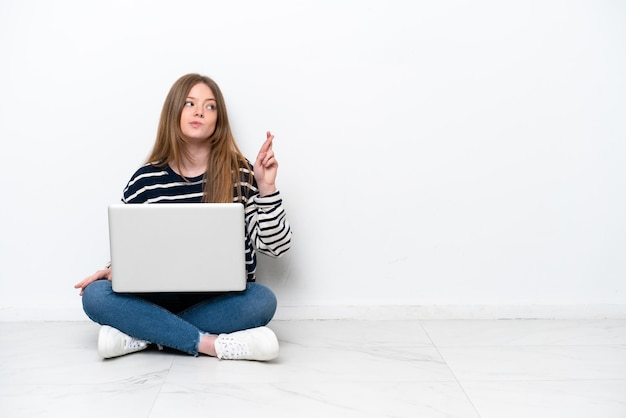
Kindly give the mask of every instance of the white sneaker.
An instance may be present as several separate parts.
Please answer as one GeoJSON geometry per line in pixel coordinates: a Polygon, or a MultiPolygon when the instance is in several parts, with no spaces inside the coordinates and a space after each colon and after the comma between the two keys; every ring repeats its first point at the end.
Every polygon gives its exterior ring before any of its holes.
{"type": "Polygon", "coordinates": [[[103,358],[111,358],[139,351],[146,349],[150,342],[131,337],[112,327],[106,325],[101,327],[98,340],[98,353],[103,358]]]}
{"type": "Polygon", "coordinates": [[[220,334],[215,341],[215,348],[219,359],[234,360],[251,360],[264,361],[271,360],[277,357],[279,353],[279,347],[277,338],[273,331],[266,327],[259,327],[227,334],[220,334]]]}

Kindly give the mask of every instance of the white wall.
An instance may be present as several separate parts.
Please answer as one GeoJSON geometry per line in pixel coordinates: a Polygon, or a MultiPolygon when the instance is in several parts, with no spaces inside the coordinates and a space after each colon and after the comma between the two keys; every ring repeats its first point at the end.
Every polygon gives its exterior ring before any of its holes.
{"type": "Polygon", "coordinates": [[[239,144],[252,159],[268,128],[276,134],[275,149],[280,163],[279,180],[295,235],[292,251],[280,261],[261,259],[260,280],[277,290],[283,316],[305,312],[321,316],[353,306],[366,313],[367,307],[390,306],[422,314],[444,315],[446,306],[461,316],[487,312],[494,315],[528,316],[569,312],[626,314],[626,5],[618,1],[461,1],[433,2],[353,0],[313,1],[139,1],[3,0],[0,4],[0,132],[2,143],[1,188],[0,319],[85,319],[73,284],[108,261],[106,205],[118,200],[129,176],[143,161],[152,144],[162,102],[173,81],[187,72],[200,72],[215,78],[223,89],[239,144]]]}

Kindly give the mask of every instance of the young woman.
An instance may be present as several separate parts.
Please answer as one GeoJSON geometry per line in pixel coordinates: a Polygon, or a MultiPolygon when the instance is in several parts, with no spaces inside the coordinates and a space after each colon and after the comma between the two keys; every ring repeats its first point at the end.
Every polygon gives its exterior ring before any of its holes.
{"type": "Polygon", "coordinates": [[[83,308],[88,317],[101,325],[97,350],[104,359],[143,350],[152,343],[195,355],[203,354],[223,359],[270,360],[278,356],[279,348],[277,338],[267,326],[276,311],[276,297],[269,288],[255,282],[256,251],[275,257],[280,256],[290,248],[291,230],[286,219],[281,197],[275,183],[278,165],[272,149],[273,135],[269,132],[252,166],[242,154],[235,142],[229,123],[224,99],[218,85],[210,78],[197,74],[188,74],[177,80],[171,88],[163,106],[154,147],[146,164],[134,173],[124,190],[122,199],[124,203],[213,202],[240,202],[245,206],[247,287],[245,291],[216,294],[161,293],[157,294],[138,294],[116,293],[112,290],[110,265],[79,282],[74,288],[81,289],[83,308]]]}

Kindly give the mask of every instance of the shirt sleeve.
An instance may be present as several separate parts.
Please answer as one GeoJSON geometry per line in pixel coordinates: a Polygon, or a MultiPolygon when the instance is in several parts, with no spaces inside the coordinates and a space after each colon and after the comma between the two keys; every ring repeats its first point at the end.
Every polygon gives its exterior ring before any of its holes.
{"type": "Polygon", "coordinates": [[[261,197],[258,194],[253,196],[248,203],[246,210],[246,226],[248,234],[256,250],[264,254],[274,257],[279,257],[285,253],[290,247],[292,234],[290,226],[282,203],[282,199],[279,191],[270,195],[261,197]]]}

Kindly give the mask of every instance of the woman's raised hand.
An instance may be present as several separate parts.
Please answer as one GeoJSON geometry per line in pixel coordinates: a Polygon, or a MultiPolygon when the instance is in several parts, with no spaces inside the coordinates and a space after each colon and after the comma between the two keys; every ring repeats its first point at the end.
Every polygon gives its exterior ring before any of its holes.
{"type": "Polygon", "coordinates": [[[267,138],[263,144],[257,156],[257,158],[254,164],[254,174],[259,190],[260,196],[265,196],[274,193],[277,189],[275,183],[277,173],[278,163],[275,158],[272,148],[272,144],[274,137],[269,130],[266,134],[267,138]]]}

